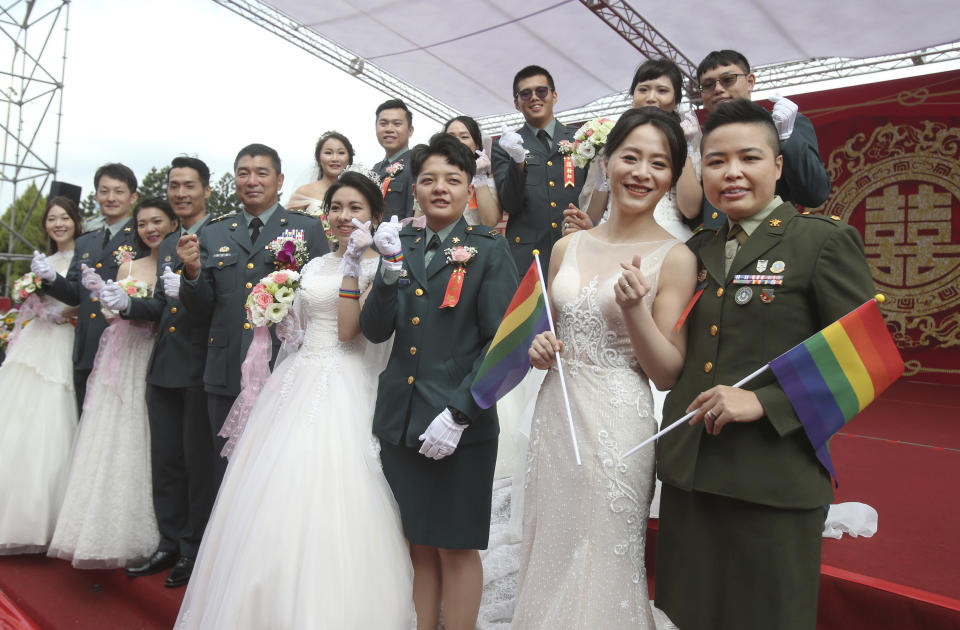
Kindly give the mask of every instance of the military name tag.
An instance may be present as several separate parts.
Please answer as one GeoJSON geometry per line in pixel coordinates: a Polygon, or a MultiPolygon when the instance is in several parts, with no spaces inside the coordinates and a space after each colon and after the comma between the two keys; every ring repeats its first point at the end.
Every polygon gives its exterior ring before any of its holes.
{"type": "Polygon", "coordinates": [[[736,304],[741,305],[745,305],[750,302],[753,296],[753,289],[748,286],[744,286],[738,289],[735,295],[735,300],[736,304]]]}
{"type": "Polygon", "coordinates": [[[784,277],[776,275],[737,274],[733,277],[732,284],[741,285],[782,285],[784,277]]]}

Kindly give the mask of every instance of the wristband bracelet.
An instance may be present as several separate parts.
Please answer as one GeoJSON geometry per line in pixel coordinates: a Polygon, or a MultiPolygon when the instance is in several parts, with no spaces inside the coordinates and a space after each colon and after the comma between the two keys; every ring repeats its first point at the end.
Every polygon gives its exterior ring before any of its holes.
{"type": "Polygon", "coordinates": [[[360,294],[361,292],[358,290],[353,290],[341,288],[339,290],[339,297],[349,299],[359,300],[360,294]]]}
{"type": "Polygon", "coordinates": [[[393,255],[384,255],[383,260],[387,262],[398,263],[404,261],[404,256],[402,250],[393,255]]]}

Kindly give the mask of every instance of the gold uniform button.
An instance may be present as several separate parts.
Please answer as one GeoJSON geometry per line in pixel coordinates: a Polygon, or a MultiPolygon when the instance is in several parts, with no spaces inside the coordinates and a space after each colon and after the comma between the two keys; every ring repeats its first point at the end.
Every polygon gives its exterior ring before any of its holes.
{"type": "Polygon", "coordinates": [[[419,297],[420,296],[422,296],[424,292],[423,292],[422,288],[417,288],[415,291],[415,295],[419,297]]]}
{"type": "Polygon", "coordinates": [[[222,267],[223,265],[223,261],[218,261],[218,266],[222,267]]]}
{"type": "Polygon", "coordinates": [[[91,302],[96,303],[99,301],[97,297],[96,296],[92,296],[91,298],[91,302]]]}
{"type": "Polygon", "coordinates": [[[417,352],[417,348],[415,347],[411,347],[409,351],[411,355],[415,355],[417,352]]]}
{"type": "Polygon", "coordinates": [[[250,330],[251,326],[249,322],[247,322],[243,324],[243,329],[246,330],[250,330]]]}
{"type": "Polygon", "coordinates": [[[170,326],[168,329],[169,333],[174,333],[176,329],[174,326],[170,326]]]}
{"type": "Polygon", "coordinates": [[[409,376],[407,380],[408,385],[409,384],[413,384],[414,380],[415,380],[413,376],[409,376]]]}
{"type": "Polygon", "coordinates": [[[712,219],[717,219],[719,215],[718,216],[718,212],[714,211],[711,216],[712,219]]]}
{"type": "Polygon", "coordinates": [[[248,262],[247,264],[247,268],[249,269],[253,269],[255,265],[251,262],[248,262]]]}
{"type": "Polygon", "coordinates": [[[520,242],[520,237],[515,237],[515,242],[518,243],[520,242]]]}
{"type": "Polygon", "coordinates": [[[716,336],[718,333],[718,328],[716,325],[712,325],[709,330],[711,336],[716,336]]]}
{"type": "Polygon", "coordinates": [[[557,228],[558,224],[556,222],[552,222],[551,224],[552,228],[557,228]]]}
{"type": "Polygon", "coordinates": [[[177,269],[176,272],[177,275],[182,275],[182,269],[177,269]]]}
{"type": "Polygon", "coordinates": [[[176,314],[178,311],[177,307],[172,307],[170,310],[170,311],[172,314],[176,314]]]}
{"type": "Polygon", "coordinates": [[[251,289],[253,285],[252,284],[251,282],[247,282],[245,285],[245,288],[250,289],[251,289]]]}
{"type": "Polygon", "coordinates": [[[552,166],[553,164],[553,162],[551,161],[547,161],[547,166],[552,166]]]}
{"type": "Polygon", "coordinates": [[[97,264],[96,262],[95,268],[99,269],[102,268],[102,263],[98,262],[97,264]]]}
{"type": "Polygon", "coordinates": [[[209,338],[209,342],[211,345],[214,341],[214,338],[212,337],[209,338]]]}
{"type": "Polygon", "coordinates": [[[411,323],[415,326],[419,325],[420,322],[420,318],[417,316],[415,316],[411,319],[411,323]]]}
{"type": "Polygon", "coordinates": [[[556,207],[557,205],[557,203],[555,202],[550,202],[550,206],[552,207],[556,207]]]}
{"type": "Polygon", "coordinates": [[[97,317],[96,313],[91,313],[90,315],[90,319],[95,319],[97,317]]]}
{"type": "Polygon", "coordinates": [[[553,180],[549,181],[549,187],[553,187],[555,186],[555,182],[553,180]]]}
{"type": "Polygon", "coordinates": [[[721,286],[720,288],[718,288],[716,292],[716,296],[719,298],[723,296],[724,294],[724,290],[721,286]]]}
{"type": "Polygon", "coordinates": [[[713,364],[709,361],[704,364],[704,371],[705,373],[709,373],[712,369],[713,368],[713,364]]]}

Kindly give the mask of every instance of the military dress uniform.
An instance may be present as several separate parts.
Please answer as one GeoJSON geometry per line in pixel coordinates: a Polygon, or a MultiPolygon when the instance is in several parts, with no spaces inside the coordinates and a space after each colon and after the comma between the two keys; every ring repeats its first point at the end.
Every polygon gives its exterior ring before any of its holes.
{"type": "MultiPolygon", "coordinates": [[[[214,446],[214,435],[208,420],[207,399],[202,379],[206,356],[208,319],[184,308],[179,300],[165,295],[162,278],[158,278],[153,297],[132,299],[130,308],[121,315],[126,319],[139,319],[159,322],[154,348],[148,362],[146,395],[151,437],[151,459],[154,505],[161,537],[157,551],[169,552],[194,559],[218,489],[215,481],[219,455],[214,446]]],[[[177,230],[163,241],[158,250],[158,276],[162,275],[165,266],[176,270],[182,265],[176,250],[181,231],[177,230]]],[[[205,216],[195,234],[210,220],[205,216]]]]}
{"type": "MultiPolygon", "coordinates": [[[[814,629],[816,618],[823,508],[832,501],[832,489],[828,473],[819,462],[788,399],[770,370],[743,386],[756,393],[766,415],[753,423],[725,423],[718,436],[707,435],[702,422],[693,427],[685,424],[660,439],[657,449],[657,472],[663,483],[657,551],[656,604],[683,630],[814,629]]],[[[696,396],[716,385],[731,385],[867,301],[875,290],[858,231],[834,217],[799,214],[791,204],[783,203],[771,209],[735,254],[728,273],[724,269],[729,226],[698,232],[687,243],[698,259],[703,292],[687,320],[688,344],[683,371],[665,403],[664,420],[679,419],[696,396]]]]}
{"type": "Polygon", "coordinates": [[[461,217],[439,246],[429,265],[424,265],[427,229],[408,225],[399,232],[405,261],[400,273],[380,270],[360,314],[360,324],[365,337],[376,344],[394,338],[390,360],[380,376],[372,430],[380,440],[383,471],[399,504],[405,535],[411,543],[443,548],[485,549],[488,541],[493,479],[499,430],[496,408],[480,409],[469,390],[488,347],[518,285],[517,273],[504,240],[495,229],[470,225],[461,217]],[[448,405],[471,419],[454,453],[438,461],[418,453],[421,443],[418,438],[448,405]],[[458,246],[477,248],[476,255],[466,266],[459,302],[453,308],[441,308],[454,266],[447,262],[446,249],[458,246]]]}
{"type": "Polygon", "coordinates": [[[494,143],[491,160],[498,196],[503,209],[509,213],[505,234],[519,274],[524,274],[532,262],[534,249],[539,249],[544,278],[548,275],[550,256],[554,243],[562,237],[562,213],[572,202],[576,207],[585,179],[585,170],[573,167],[573,185],[568,185],[570,179],[565,176],[564,156],[558,150],[559,142],[565,140],[572,142],[577,129],[554,120],[553,136],[549,138],[549,149],[529,124],[524,124],[518,131],[522,138],[527,153],[524,167],[514,162],[498,143],[494,143]]]}
{"type": "MultiPolygon", "coordinates": [[[[783,157],[782,174],[776,185],[776,194],[785,201],[811,208],[817,208],[826,201],[831,189],[831,181],[819,152],[817,136],[810,120],[798,113],[792,135],[786,140],[781,141],[780,146],[783,157]]],[[[702,211],[704,228],[718,229],[726,220],[726,215],[714,207],[704,195],[702,211]]]]}
{"type": "MultiPolygon", "coordinates": [[[[183,277],[180,289],[180,299],[189,312],[207,320],[209,325],[206,342],[207,355],[203,372],[204,389],[207,393],[209,421],[214,435],[218,433],[241,389],[241,365],[254,335],[252,326],[247,320],[244,305],[251,289],[263,277],[276,270],[273,254],[266,249],[266,245],[286,231],[300,231],[306,240],[310,258],[327,253],[329,249],[321,222],[312,216],[276,206],[255,242],[251,242],[250,233],[243,215],[233,213],[213,219],[199,233],[201,272],[193,281],[183,277]]],[[[274,329],[269,328],[273,343],[271,363],[276,358],[280,344],[274,329]]],[[[217,487],[226,465],[226,460],[218,457],[217,487]]],[[[226,439],[215,437],[216,451],[220,452],[226,439]]]]}
{"type": "Polygon", "coordinates": [[[407,149],[398,156],[391,156],[395,159],[387,158],[375,164],[373,169],[381,179],[384,197],[384,217],[388,220],[393,214],[401,218],[414,216],[413,179],[410,164],[411,151],[407,149]],[[387,168],[394,164],[401,164],[400,171],[393,176],[387,175],[387,168]],[[389,176],[389,182],[386,181],[389,176]]]}
{"type": "Polygon", "coordinates": [[[58,275],[52,283],[44,282],[45,292],[69,306],[78,306],[77,323],[73,354],[74,374],[74,384],[78,405],[78,410],[82,411],[86,385],[98,350],[100,337],[109,324],[102,314],[98,298],[92,295],[81,284],[81,265],[85,264],[94,269],[104,282],[116,279],[119,266],[117,256],[122,246],[134,248],[135,222],[130,218],[114,236],[106,237],[106,226],[83,234],[76,239],[74,253],[66,277],[58,275]]]}

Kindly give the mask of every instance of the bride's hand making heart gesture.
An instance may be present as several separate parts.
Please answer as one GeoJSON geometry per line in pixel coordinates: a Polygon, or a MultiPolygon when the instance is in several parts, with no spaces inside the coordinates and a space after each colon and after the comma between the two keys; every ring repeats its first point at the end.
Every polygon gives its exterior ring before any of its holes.
{"type": "Polygon", "coordinates": [[[631,263],[621,263],[623,271],[614,286],[615,298],[622,310],[629,310],[642,303],[642,299],[650,289],[650,283],[641,271],[641,255],[635,254],[631,263]]]}

